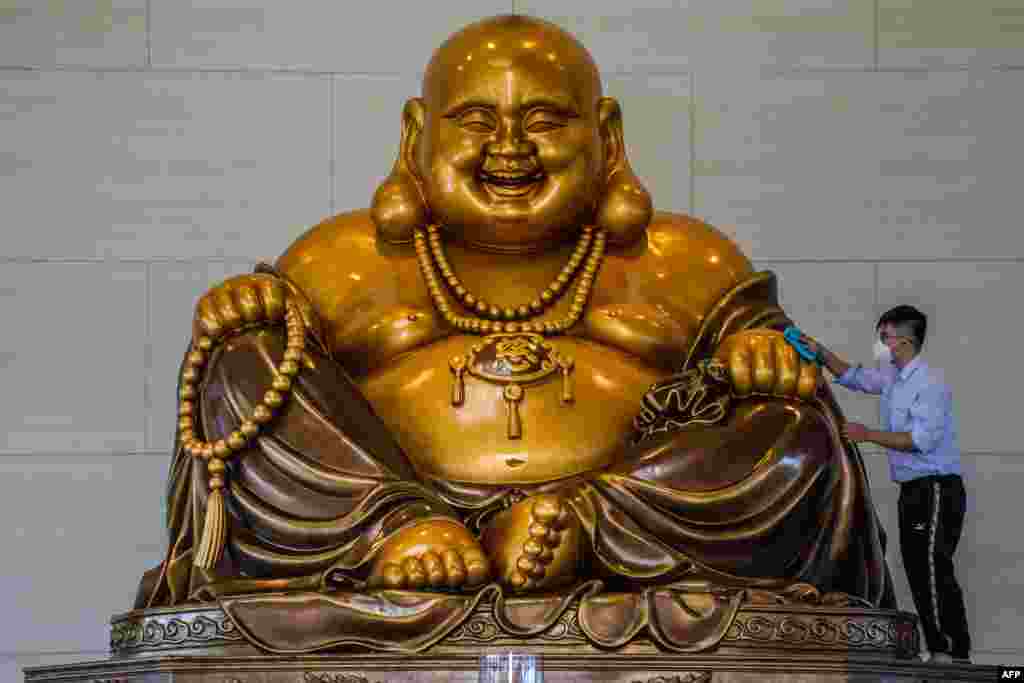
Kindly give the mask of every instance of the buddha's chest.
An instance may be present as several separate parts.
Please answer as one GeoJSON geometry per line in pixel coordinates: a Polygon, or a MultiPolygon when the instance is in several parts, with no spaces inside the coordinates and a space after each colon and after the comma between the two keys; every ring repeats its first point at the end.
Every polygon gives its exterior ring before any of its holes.
{"type": "MultiPolygon", "coordinates": [[[[321,296],[313,302],[328,324],[331,349],[354,377],[359,378],[378,372],[410,353],[417,353],[460,331],[452,325],[413,259],[396,259],[369,275],[360,276],[357,287],[318,287],[321,296]]],[[[644,273],[633,272],[617,259],[607,257],[582,303],[582,312],[575,320],[570,334],[634,358],[637,365],[670,370],[677,368],[697,334],[705,307],[697,302],[683,307],[644,273]]],[[[461,269],[470,272],[471,291],[503,310],[526,309],[539,298],[557,263],[530,268],[486,268],[487,264],[467,261],[461,269]]],[[[560,295],[536,314],[511,320],[516,329],[554,324],[570,319],[574,305],[579,301],[578,285],[571,280],[560,295]]],[[[484,327],[465,335],[467,340],[503,330],[509,320],[481,315],[453,297],[451,290],[440,285],[442,302],[458,315],[477,319],[484,327]]]]}
{"type": "MultiPolygon", "coordinates": [[[[571,334],[548,336],[521,332],[521,322],[510,332],[505,321],[501,333],[475,331],[469,334],[453,329],[418,272],[404,262],[367,289],[350,289],[346,297],[317,303],[330,319],[334,356],[346,367],[421,473],[456,481],[484,483],[535,483],[575,474],[610,463],[629,434],[643,394],[653,384],[678,368],[696,331],[698,321],[660,304],[659,300],[631,282],[614,262],[605,262],[571,334]]],[[[502,306],[511,306],[544,285],[544,269],[497,273],[485,278],[482,266],[472,279],[473,290],[502,306]]],[[[574,297],[566,294],[529,320],[532,324],[557,323],[571,314],[574,297]]]]}
{"type": "Polygon", "coordinates": [[[453,481],[481,483],[533,483],[558,479],[612,463],[629,434],[644,391],[664,374],[624,353],[586,339],[567,337],[546,339],[538,335],[517,333],[482,336],[452,335],[410,350],[358,380],[364,393],[421,473],[453,481]]]}

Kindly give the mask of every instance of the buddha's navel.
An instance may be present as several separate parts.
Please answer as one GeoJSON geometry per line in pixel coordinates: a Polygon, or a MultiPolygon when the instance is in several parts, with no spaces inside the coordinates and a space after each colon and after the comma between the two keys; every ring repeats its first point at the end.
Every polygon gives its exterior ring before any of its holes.
{"type": "Polygon", "coordinates": [[[664,374],[627,353],[576,337],[557,337],[531,348],[502,347],[490,338],[456,335],[410,351],[367,375],[360,385],[377,413],[391,429],[420,472],[456,482],[526,484],[562,478],[610,464],[613,454],[630,431],[641,395],[664,374]]]}

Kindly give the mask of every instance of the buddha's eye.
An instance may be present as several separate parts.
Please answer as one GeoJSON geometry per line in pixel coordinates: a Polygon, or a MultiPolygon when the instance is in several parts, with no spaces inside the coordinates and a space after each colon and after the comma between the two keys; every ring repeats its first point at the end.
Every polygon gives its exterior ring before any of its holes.
{"type": "Polygon", "coordinates": [[[568,125],[568,117],[555,111],[547,110],[536,110],[529,113],[526,118],[524,127],[527,132],[532,133],[541,133],[548,132],[562,128],[568,125]]]}
{"type": "Polygon", "coordinates": [[[495,120],[492,115],[485,111],[480,109],[471,109],[458,116],[458,122],[461,127],[471,132],[484,134],[493,132],[496,128],[495,120]]]}

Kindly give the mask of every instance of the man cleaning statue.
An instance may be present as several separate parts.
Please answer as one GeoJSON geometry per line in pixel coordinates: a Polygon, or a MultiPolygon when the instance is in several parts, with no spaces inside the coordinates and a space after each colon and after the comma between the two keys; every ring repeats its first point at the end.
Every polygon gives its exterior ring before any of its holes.
{"type": "MultiPolygon", "coordinates": [[[[168,487],[169,548],[164,562],[144,576],[135,602],[138,609],[216,600],[253,639],[277,651],[309,651],[345,643],[415,647],[436,641],[486,594],[504,599],[585,600],[587,633],[607,645],[629,640],[640,617],[661,620],[662,641],[686,645],[666,624],[687,617],[650,591],[667,587],[729,599],[741,593],[839,595],[864,607],[895,607],[881,532],[857,448],[841,436],[842,415],[815,363],[802,360],[781,333],[791,322],[778,303],[775,275],[757,271],[729,238],[696,218],[658,211],[627,158],[623,109],[603,92],[595,61],[578,41],[553,24],[522,16],[499,16],[462,28],[433,53],[420,92],[403,107],[398,158],[367,209],[333,216],[300,237],[276,262],[218,284],[199,300],[179,386],[179,423],[168,487]]],[[[509,615],[525,634],[543,618],[509,615]]]]}

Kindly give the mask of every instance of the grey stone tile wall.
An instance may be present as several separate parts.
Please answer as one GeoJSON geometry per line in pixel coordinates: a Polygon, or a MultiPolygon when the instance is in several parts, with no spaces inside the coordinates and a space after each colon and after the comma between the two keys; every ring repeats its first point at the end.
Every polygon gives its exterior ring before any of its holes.
{"type": "MultiPolygon", "coordinates": [[[[1024,556],[1015,512],[1024,480],[1024,449],[1014,433],[1024,368],[1016,357],[1024,303],[1020,112],[1024,101],[1024,5],[1014,0],[744,0],[529,0],[347,3],[328,0],[210,2],[169,0],[10,0],[0,3],[0,205],[4,209],[0,258],[0,473],[0,514],[4,519],[0,677],[15,680],[23,666],[102,656],[110,614],[130,607],[139,576],[164,551],[163,490],[174,421],[174,384],[195,300],[213,283],[275,257],[298,235],[333,212],[365,207],[396,156],[402,102],[419,93],[419,76],[434,47],[460,24],[511,10],[548,18],[579,34],[605,73],[606,91],[622,100],[629,155],[661,209],[693,212],[733,236],[760,267],[779,273],[783,303],[800,325],[855,361],[869,359],[874,317],[893,304],[914,303],[931,315],[932,335],[925,352],[952,380],[959,413],[970,504],[958,565],[968,596],[978,662],[1024,662],[1024,556]]],[[[896,542],[896,489],[877,450],[867,449],[874,495],[892,538],[890,553],[902,607],[911,608],[896,542]]],[[[877,420],[877,402],[837,390],[850,418],[877,420]]]]}

